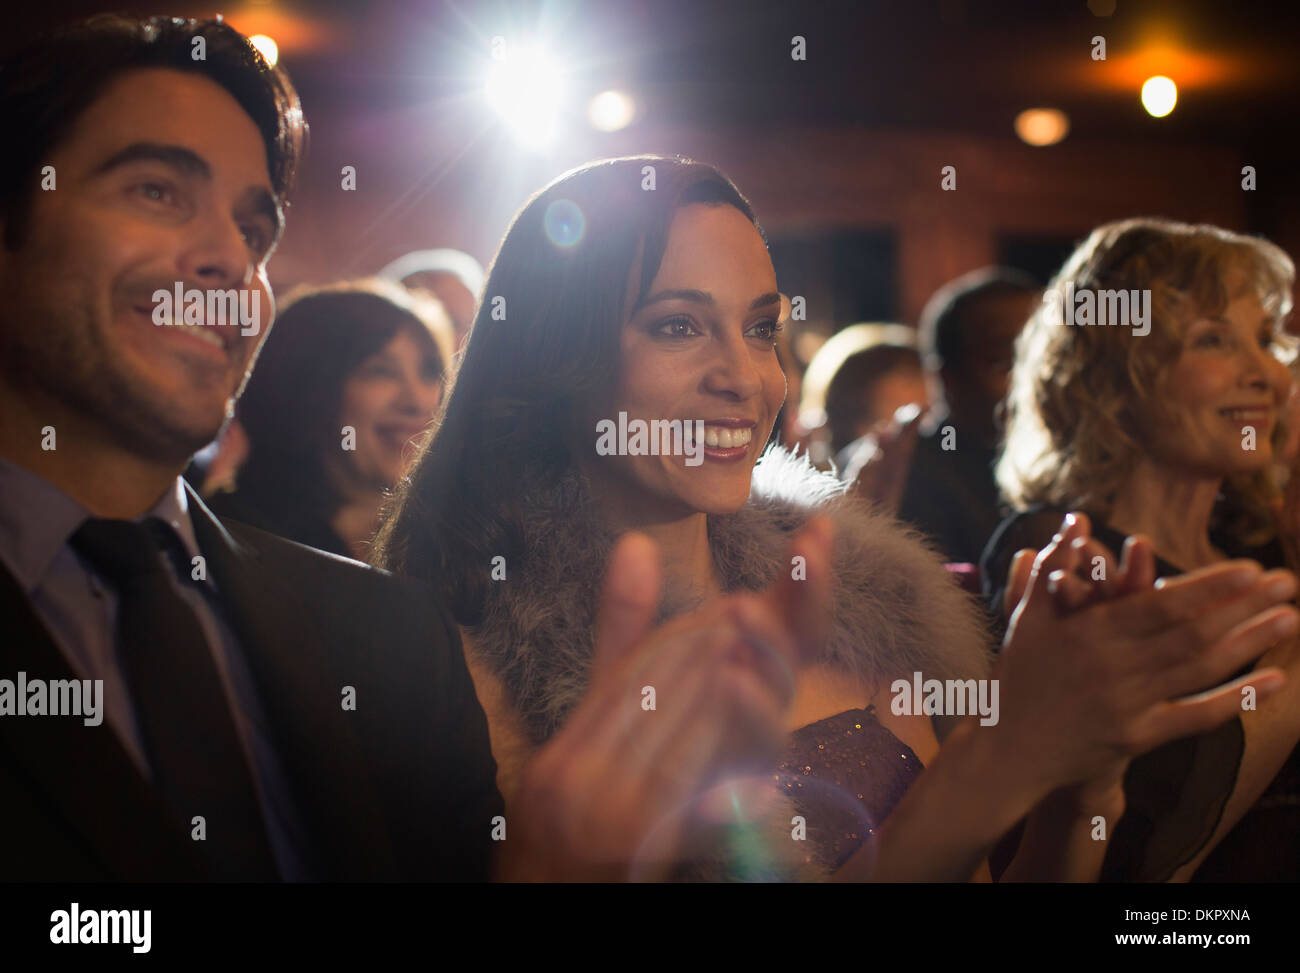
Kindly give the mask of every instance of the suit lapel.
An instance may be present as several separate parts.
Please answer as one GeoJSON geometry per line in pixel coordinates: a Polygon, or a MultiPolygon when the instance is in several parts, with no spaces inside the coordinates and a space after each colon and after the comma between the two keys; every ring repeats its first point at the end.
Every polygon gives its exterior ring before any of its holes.
{"type": "MultiPolygon", "coordinates": [[[[190,514],[196,537],[252,672],[283,766],[299,808],[316,840],[315,855],[323,867],[322,879],[391,880],[398,872],[384,815],[374,800],[362,751],[351,720],[341,718],[340,689],[348,681],[338,674],[327,643],[305,599],[263,561],[258,551],[237,542],[187,486],[190,514]]],[[[328,597],[328,592],[313,592],[313,597],[328,597]]]]}
{"type": "MultiPolygon", "coordinates": [[[[104,870],[107,878],[138,881],[172,881],[205,878],[208,871],[186,836],[169,823],[163,807],[107,722],[91,728],[74,716],[0,717],[0,740],[20,771],[49,802],[67,828],[78,834],[88,853],[104,870]]],[[[40,679],[78,679],[15,578],[0,564],[0,616],[6,620],[7,631],[0,657],[4,662],[1,678],[14,679],[19,671],[40,679]]]]}

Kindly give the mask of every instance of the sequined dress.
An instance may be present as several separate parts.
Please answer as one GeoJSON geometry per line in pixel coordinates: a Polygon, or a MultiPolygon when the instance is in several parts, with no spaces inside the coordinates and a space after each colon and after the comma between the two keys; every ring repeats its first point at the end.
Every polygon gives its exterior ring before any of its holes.
{"type": "Polygon", "coordinates": [[[875,832],[923,768],[913,751],[877,721],[874,706],[844,712],[793,731],[785,758],[775,772],[776,783],[806,821],[807,837],[805,860],[833,870],[840,866],[875,832]]]}

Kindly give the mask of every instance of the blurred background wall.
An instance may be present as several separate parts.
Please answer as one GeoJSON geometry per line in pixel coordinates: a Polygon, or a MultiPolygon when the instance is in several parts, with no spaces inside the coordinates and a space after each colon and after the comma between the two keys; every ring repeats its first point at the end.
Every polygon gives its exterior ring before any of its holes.
{"type": "Polygon", "coordinates": [[[780,287],[808,299],[808,332],[825,334],[859,319],[913,322],[931,291],[960,272],[994,262],[1018,265],[1044,282],[1075,242],[1098,222],[1133,215],[1162,215],[1267,235],[1294,255],[1300,252],[1300,153],[1293,133],[1300,94],[1300,33],[1296,6],[1124,0],[977,3],[972,0],[804,4],[781,1],[480,3],[467,0],[266,0],[213,9],[196,4],[44,4],[7,12],[15,38],[62,20],[102,10],[224,17],[246,33],[267,35],[301,92],[313,139],[282,244],[270,267],[276,289],[370,272],[410,249],[457,246],[488,262],[512,215],[531,193],[564,170],[596,157],[647,152],[681,153],[720,165],[751,199],[771,239],[780,287]],[[1055,109],[1069,129],[1055,144],[1031,146],[1016,131],[1017,116],[1029,109],[1055,109]],[[1178,102],[1164,118],[1143,109],[1142,84],[1155,75],[1174,81],[1178,102]],[[630,107],[632,119],[616,131],[600,131],[588,117],[593,97],[607,91],[605,126],[630,107]],[[505,74],[497,111],[484,95],[493,71],[505,74]],[[955,166],[956,190],[940,188],[944,166],[955,166]],[[344,165],[356,167],[355,190],[342,189],[344,165]],[[1255,190],[1243,190],[1243,166],[1255,167],[1255,190]]]}

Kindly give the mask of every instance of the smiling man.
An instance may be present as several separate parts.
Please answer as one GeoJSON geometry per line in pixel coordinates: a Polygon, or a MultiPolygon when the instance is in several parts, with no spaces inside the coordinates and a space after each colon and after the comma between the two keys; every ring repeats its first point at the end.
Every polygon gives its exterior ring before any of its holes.
{"type": "MultiPolygon", "coordinates": [[[[266,276],[305,131],[294,89],[237,33],[220,22],[95,18],[30,47],[0,68],[0,129],[23,135],[0,160],[0,594],[0,676],[103,683],[103,723],[0,714],[0,880],[539,880],[623,876],[665,808],[677,807],[679,789],[659,789],[629,818],[626,797],[676,767],[671,746],[650,770],[625,721],[638,716],[647,663],[676,672],[706,634],[725,657],[706,703],[665,708],[656,720],[665,741],[700,735],[700,720],[746,730],[703,736],[699,766],[679,786],[706,786],[711,771],[773,749],[789,684],[779,668],[744,661],[749,643],[789,647],[799,599],[784,598],[781,611],[744,614],[734,604],[656,628],[658,555],[645,537],[626,538],[607,570],[593,683],[569,729],[544,748],[524,778],[532,796],[507,829],[485,720],[442,598],[378,570],[215,517],[179,477],[191,455],[217,434],[268,331],[273,306],[266,276]],[[266,321],[231,325],[229,307],[266,309],[266,321]],[[605,822],[608,840],[595,843],[582,821],[605,822]],[[158,308],[163,295],[180,292],[184,308],[158,308]],[[637,760],[616,759],[619,746],[637,749],[637,760]],[[721,610],[738,620],[720,629],[721,610]]],[[[810,565],[824,564],[830,541],[814,532],[806,544],[810,565]]]]}
{"type": "Polygon", "coordinates": [[[161,67],[132,70],[112,80],[48,152],[55,189],[30,192],[15,247],[6,252],[0,274],[11,302],[6,318],[22,307],[26,323],[6,320],[7,376],[5,406],[40,418],[63,435],[67,449],[41,450],[45,468],[87,464],[86,448],[111,457],[125,490],[166,475],[177,459],[202,447],[219,427],[258,346],[258,337],[231,326],[196,334],[189,328],[159,328],[155,322],[156,291],[170,292],[178,281],[201,291],[236,289],[255,296],[257,305],[272,307],[265,266],[280,227],[280,213],[258,127],[228,90],[208,76],[161,67]],[[158,448],[122,448],[123,432],[134,441],[145,440],[158,448]]]}
{"type": "Polygon", "coordinates": [[[216,519],[178,477],[191,455],[219,432],[275,312],[265,267],[282,230],[285,201],[306,135],[297,96],[284,74],[267,66],[241,35],[219,22],[106,17],[41,40],[5,64],[0,77],[0,123],[11,136],[0,172],[4,248],[0,257],[0,538],[0,675],[103,682],[105,720],[0,716],[0,830],[7,845],[0,878],[39,880],[485,879],[491,875],[491,821],[501,811],[485,725],[454,634],[437,607],[389,575],[216,519]],[[160,310],[159,293],[187,295],[186,307],[160,310]]]}

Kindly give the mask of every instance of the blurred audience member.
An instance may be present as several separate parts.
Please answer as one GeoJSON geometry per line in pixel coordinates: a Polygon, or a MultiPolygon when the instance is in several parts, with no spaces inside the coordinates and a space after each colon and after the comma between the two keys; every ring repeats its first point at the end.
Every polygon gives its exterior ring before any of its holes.
{"type": "MultiPolygon", "coordinates": [[[[794,349],[790,336],[790,326],[787,320],[777,339],[776,348],[778,360],[786,379],[787,394],[774,427],[771,439],[793,452],[808,452],[813,434],[802,423],[798,406],[801,401],[805,369],[794,349]]],[[[788,316],[787,306],[783,304],[783,322],[788,316]]]]}
{"type": "MultiPolygon", "coordinates": [[[[869,433],[852,442],[837,455],[836,464],[840,479],[849,485],[849,492],[896,515],[909,474],[923,415],[920,405],[910,404],[898,408],[892,418],[878,422],[869,433]]],[[[969,564],[949,564],[949,570],[972,571],[970,590],[978,592],[978,580],[973,577],[973,566],[969,564]]]]}
{"type": "MultiPolygon", "coordinates": [[[[1139,218],[1101,226],[1068,259],[1048,289],[1068,300],[1102,292],[1138,295],[1146,312],[1132,309],[1120,326],[1074,326],[1063,316],[1064,300],[1043,301],[1019,340],[1007,411],[1006,446],[996,471],[1003,494],[1019,512],[1005,522],[989,545],[983,564],[986,589],[1000,609],[1008,566],[1017,550],[1050,541],[1065,509],[1082,509],[1092,517],[1094,536],[1117,551],[1126,535],[1142,534],[1154,543],[1157,576],[1166,577],[1246,556],[1272,569],[1296,564],[1287,553],[1300,541],[1300,480],[1295,477],[1285,503],[1270,474],[1288,439],[1284,419],[1296,342],[1282,330],[1292,302],[1294,267],[1289,257],[1269,242],[1206,226],[1139,218]]],[[[1280,632],[1259,664],[1283,668],[1290,679],[1281,692],[1213,732],[1181,739],[1134,761],[1124,781],[1129,810],[1110,837],[1104,877],[1120,880],[1183,879],[1199,867],[1197,879],[1225,881],[1294,880],[1300,877],[1300,759],[1287,757],[1300,733],[1300,653],[1294,636],[1280,632]]],[[[1104,581],[1105,568],[1086,564],[1088,583],[1104,581]]]]}
{"type": "Polygon", "coordinates": [[[307,545],[349,557],[364,556],[386,494],[398,481],[414,451],[412,441],[422,434],[438,408],[451,355],[450,325],[437,302],[414,296],[395,284],[378,280],[343,283],[291,296],[264,345],[238,405],[237,418],[247,437],[249,458],[237,475],[235,491],[213,495],[209,504],[215,512],[307,545]]]}
{"type": "Polygon", "coordinates": [[[376,276],[400,283],[412,290],[428,294],[442,304],[450,319],[454,332],[454,350],[458,351],[464,346],[486,275],[483,266],[472,256],[456,249],[440,249],[416,251],[403,256],[384,267],[376,276]]]}
{"type": "Polygon", "coordinates": [[[911,404],[926,407],[927,392],[914,330],[898,324],[854,324],[833,335],[818,351],[805,372],[799,422],[814,433],[809,455],[815,464],[823,466],[833,458],[840,469],[847,446],[891,419],[899,408],[911,404]]]}
{"type": "Polygon", "coordinates": [[[933,409],[920,432],[899,507],[899,516],[930,536],[948,561],[976,563],[1000,518],[997,491],[992,472],[998,441],[996,410],[1006,393],[1015,339],[1037,303],[1039,288],[1029,276],[1015,270],[991,268],[966,274],[941,288],[927,304],[919,325],[919,342],[933,409]]]}

